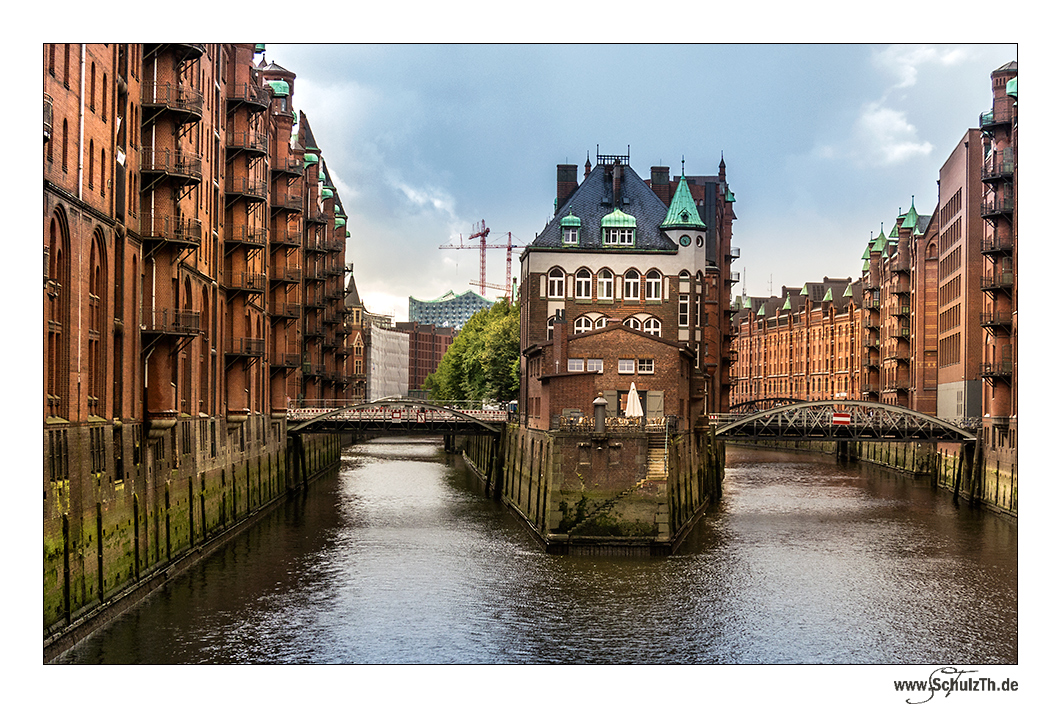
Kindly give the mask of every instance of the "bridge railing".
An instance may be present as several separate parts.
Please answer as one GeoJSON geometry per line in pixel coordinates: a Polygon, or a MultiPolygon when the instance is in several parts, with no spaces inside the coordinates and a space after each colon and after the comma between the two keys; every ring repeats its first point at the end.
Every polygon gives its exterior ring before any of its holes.
{"type": "MultiPolygon", "coordinates": [[[[664,431],[677,429],[677,416],[649,417],[605,417],[605,430],[610,433],[623,432],[664,431]]],[[[591,433],[596,429],[593,416],[566,416],[554,415],[551,420],[551,429],[567,432],[574,432],[591,433]]]]}
{"type": "MultiPolygon", "coordinates": [[[[404,423],[432,423],[453,422],[461,418],[459,413],[487,422],[506,422],[509,418],[509,412],[504,409],[445,407],[452,410],[441,410],[437,408],[441,402],[425,402],[421,404],[409,401],[395,402],[374,402],[368,405],[358,404],[359,408],[347,408],[353,405],[349,400],[308,400],[299,405],[288,406],[287,419],[292,422],[305,421],[330,414],[329,419],[335,421],[381,422],[404,423]]],[[[468,404],[472,402],[448,402],[456,404],[468,404]]]]}

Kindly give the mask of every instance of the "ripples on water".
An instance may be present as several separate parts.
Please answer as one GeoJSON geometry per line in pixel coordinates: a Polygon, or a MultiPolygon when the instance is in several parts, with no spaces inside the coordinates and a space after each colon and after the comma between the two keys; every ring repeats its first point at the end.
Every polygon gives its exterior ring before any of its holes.
{"type": "Polygon", "coordinates": [[[859,466],[842,468],[820,458],[736,449],[729,453],[723,502],[710,511],[677,555],[668,558],[624,559],[547,556],[508,511],[483,497],[473,476],[433,441],[383,440],[348,449],[340,473],[324,480],[147,603],[60,659],[65,662],[252,663],[1009,663],[1017,661],[1017,525],[953,503],[926,483],[859,466]]]}

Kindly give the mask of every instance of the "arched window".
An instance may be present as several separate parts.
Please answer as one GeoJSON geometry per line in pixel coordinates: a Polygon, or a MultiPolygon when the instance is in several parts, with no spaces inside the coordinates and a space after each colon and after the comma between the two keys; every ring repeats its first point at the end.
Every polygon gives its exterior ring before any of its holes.
{"type": "Polygon", "coordinates": [[[660,300],[662,297],[662,277],[659,271],[653,269],[646,274],[645,291],[645,296],[647,300],[660,300]]]}
{"type": "Polygon", "coordinates": [[[574,334],[579,334],[591,331],[593,328],[593,324],[591,318],[583,316],[576,319],[574,325],[574,334]]]}
{"type": "Polygon", "coordinates": [[[654,317],[650,317],[643,324],[643,331],[647,334],[657,336],[661,336],[662,326],[660,320],[654,317]]]}
{"type": "Polygon", "coordinates": [[[588,299],[592,298],[591,291],[592,276],[590,272],[587,268],[582,268],[577,271],[575,275],[575,299],[588,299]]]}
{"type": "Polygon", "coordinates": [[[547,296],[550,298],[565,298],[564,277],[564,272],[559,268],[554,268],[549,271],[547,279],[547,296]]]}
{"type": "Polygon", "coordinates": [[[92,61],[90,71],[90,82],[89,103],[89,107],[92,112],[95,112],[96,108],[95,93],[96,95],[96,67],[94,62],[92,61]]]}
{"type": "Polygon", "coordinates": [[[599,300],[613,300],[614,275],[611,270],[607,269],[603,269],[598,275],[597,296],[599,300]]]}
{"type": "Polygon", "coordinates": [[[600,329],[606,327],[608,324],[608,318],[604,316],[600,316],[602,317],[597,318],[594,324],[595,329],[600,329]]]}
{"type": "Polygon", "coordinates": [[[61,166],[64,172],[68,171],[68,149],[69,143],[68,124],[67,119],[64,118],[62,132],[62,137],[61,166]]]}
{"type": "Polygon", "coordinates": [[[632,316],[624,320],[623,324],[631,329],[640,331],[642,329],[641,322],[636,318],[632,316]]]}
{"type": "Polygon", "coordinates": [[[632,269],[625,273],[624,278],[624,300],[640,300],[640,275],[636,270],[632,269]]]}
{"type": "Polygon", "coordinates": [[[100,176],[100,191],[101,195],[105,195],[106,173],[106,153],[105,149],[101,149],[100,168],[101,171],[100,176]]]}
{"type": "Polygon", "coordinates": [[[47,394],[46,411],[49,416],[68,418],[67,383],[68,359],[65,334],[68,315],[66,285],[68,280],[66,257],[68,242],[68,230],[62,213],[58,211],[52,217],[49,227],[49,263],[46,314],[48,321],[46,340],[46,388],[47,394]]]}
{"type": "Polygon", "coordinates": [[[550,316],[547,320],[547,325],[546,334],[547,340],[552,340],[554,331],[555,316],[550,316]]]}
{"type": "Polygon", "coordinates": [[[94,141],[90,139],[89,154],[88,179],[88,187],[91,189],[94,185],[94,167],[95,163],[94,152],[94,141]]]}

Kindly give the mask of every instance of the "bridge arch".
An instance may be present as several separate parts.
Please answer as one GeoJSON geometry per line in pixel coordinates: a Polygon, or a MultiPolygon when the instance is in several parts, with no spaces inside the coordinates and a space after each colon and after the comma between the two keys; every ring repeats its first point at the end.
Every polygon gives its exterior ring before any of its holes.
{"type": "Polygon", "coordinates": [[[730,439],[849,440],[884,441],[926,440],[972,442],[976,440],[976,432],[958,427],[942,419],[904,407],[876,402],[852,400],[831,400],[794,403],[752,413],[716,428],[716,436],[730,439]]]}
{"type": "Polygon", "coordinates": [[[807,400],[788,397],[777,397],[773,398],[767,398],[745,401],[730,407],[730,413],[735,414],[750,414],[768,410],[786,405],[805,402],[807,400]]]}

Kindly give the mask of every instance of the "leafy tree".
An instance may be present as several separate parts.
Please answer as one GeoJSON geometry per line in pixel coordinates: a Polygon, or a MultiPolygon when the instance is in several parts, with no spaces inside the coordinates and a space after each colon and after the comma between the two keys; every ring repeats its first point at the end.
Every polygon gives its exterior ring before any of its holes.
{"type": "Polygon", "coordinates": [[[432,400],[483,400],[508,401],[516,397],[519,389],[519,307],[503,300],[497,302],[490,308],[475,313],[466,323],[447,351],[436,371],[427,378],[426,387],[430,389],[432,400]]]}

